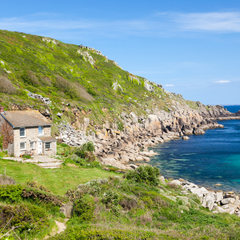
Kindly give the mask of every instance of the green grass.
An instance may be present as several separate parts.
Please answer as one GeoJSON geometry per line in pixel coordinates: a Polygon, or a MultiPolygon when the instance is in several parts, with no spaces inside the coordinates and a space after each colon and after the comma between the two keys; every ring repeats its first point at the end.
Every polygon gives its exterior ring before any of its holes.
{"type": "Polygon", "coordinates": [[[77,187],[77,185],[85,183],[93,179],[101,179],[119,175],[120,174],[105,171],[97,168],[92,168],[90,169],[71,166],[64,166],[59,169],[45,169],[41,168],[36,165],[29,163],[21,163],[8,160],[4,160],[0,159],[0,174],[4,174],[5,168],[6,166],[6,174],[14,179],[17,183],[24,184],[28,181],[35,181],[39,184],[43,185],[55,194],[64,195],[68,189],[77,187]]]}

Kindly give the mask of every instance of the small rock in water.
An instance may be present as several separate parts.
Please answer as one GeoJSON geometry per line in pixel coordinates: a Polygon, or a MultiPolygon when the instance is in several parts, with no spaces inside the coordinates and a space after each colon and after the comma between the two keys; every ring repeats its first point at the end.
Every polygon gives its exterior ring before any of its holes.
{"type": "Polygon", "coordinates": [[[218,183],[214,185],[218,186],[221,186],[223,184],[218,183]]]}

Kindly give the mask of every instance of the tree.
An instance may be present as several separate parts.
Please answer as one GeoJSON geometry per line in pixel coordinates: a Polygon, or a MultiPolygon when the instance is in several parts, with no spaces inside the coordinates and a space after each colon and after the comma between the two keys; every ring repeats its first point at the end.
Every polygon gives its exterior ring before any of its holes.
{"type": "Polygon", "coordinates": [[[13,130],[9,123],[8,123],[5,121],[2,125],[0,129],[1,134],[3,137],[3,149],[8,149],[9,144],[12,144],[13,142],[13,130]]]}

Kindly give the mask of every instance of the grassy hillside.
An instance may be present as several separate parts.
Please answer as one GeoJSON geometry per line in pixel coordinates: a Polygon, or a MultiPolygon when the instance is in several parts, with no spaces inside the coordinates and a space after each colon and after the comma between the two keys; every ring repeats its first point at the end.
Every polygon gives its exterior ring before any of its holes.
{"type": "Polygon", "coordinates": [[[184,102],[181,96],[177,95],[169,97],[167,91],[148,82],[142,77],[132,75],[118,67],[114,61],[108,59],[98,51],[93,49],[81,48],[78,45],[68,44],[52,39],[23,33],[4,31],[0,30],[0,104],[7,109],[23,107],[23,109],[28,107],[41,110],[48,109],[54,121],[58,123],[57,113],[64,111],[64,116],[61,118],[71,122],[75,121],[74,109],[78,109],[80,113],[78,117],[82,117],[87,116],[96,123],[102,123],[108,118],[110,122],[117,119],[119,115],[123,110],[128,112],[133,111],[140,115],[144,115],[155,108],[167,110],[171,107],[172,99],[182,102],[184,102]],[[51,106],[46,105],[39,100],[34,99],[27,96],[26,88],[29,92],[40,94],[44,97],[48,97],[52,102],[51,106]],[[150,92],[145,88],[148,84],[154,88],[154,92],[150,92]]]}
{"type": "MultiPolygon", "coordinates": [[[[87,184],[77,185],[84,181],[79,176],[83,169],[79,168],[74,172],[66,167],[62,173],[62,180],[66,180],[63,175],[76,174],[75,184],[69,184],[69,180],[65,182],[70,188],[64,197],[64,189],[59,189],[55,187],[64,188],[60,183],[56,173],[49,173],[54,170],[41,169],[41,175],[39,169],[29,164],[14,163],[1,160],[1,165],[7,166],[7,172],[22,184],[0,186],[0,226],[2,230],[0,234],[1,239],[42,239],[46,236],[57,232],[55,220],[62,222],[66,220],[63,214],[59,211],[62,204],[71,202],[73,206],[73,216],[66,222],[67,230],[50,238],[55,240],[68,239],[123,239],[127,240],[134,239],[185,239],[239,239],[240,235],[239,229],[240,219],[237,215],[221,214],[215,214],[202,207],[199,198],[190,192],[186,195],[179,186],[173,185],[168,181],[162,183],[158,179],[159,171],[151,167],[144,167],[140,170],[142,178],[138,178],[139,170],[115,177],[107,172],[101,176],[110,178],[99,181],[94,180],[87,184]],[[37,182],[24,182],[27,178],[32,179],[32,171],[36,173],[37,182]],[[48,184],[45,178],[50,175],[54,176],[48,184]],[[22,173],[11,172],[9,169],[21,170],[22,173]],[[8,232],[9,236],[2,237],[8,232]]],[[[96,179],[96,169],[90,169],[85,180],[96,179]]],[[[1,180],[5,176],[0,176],[1,180]]]]}

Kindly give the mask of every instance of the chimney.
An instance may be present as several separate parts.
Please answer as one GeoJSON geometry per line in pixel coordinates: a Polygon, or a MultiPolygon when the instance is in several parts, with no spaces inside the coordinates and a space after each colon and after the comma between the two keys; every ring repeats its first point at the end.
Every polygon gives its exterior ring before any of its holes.
{"type": "Polygon", "coordinates": [[[0,114],[4,114],[4,107],[0,106],[0,114]]]}

